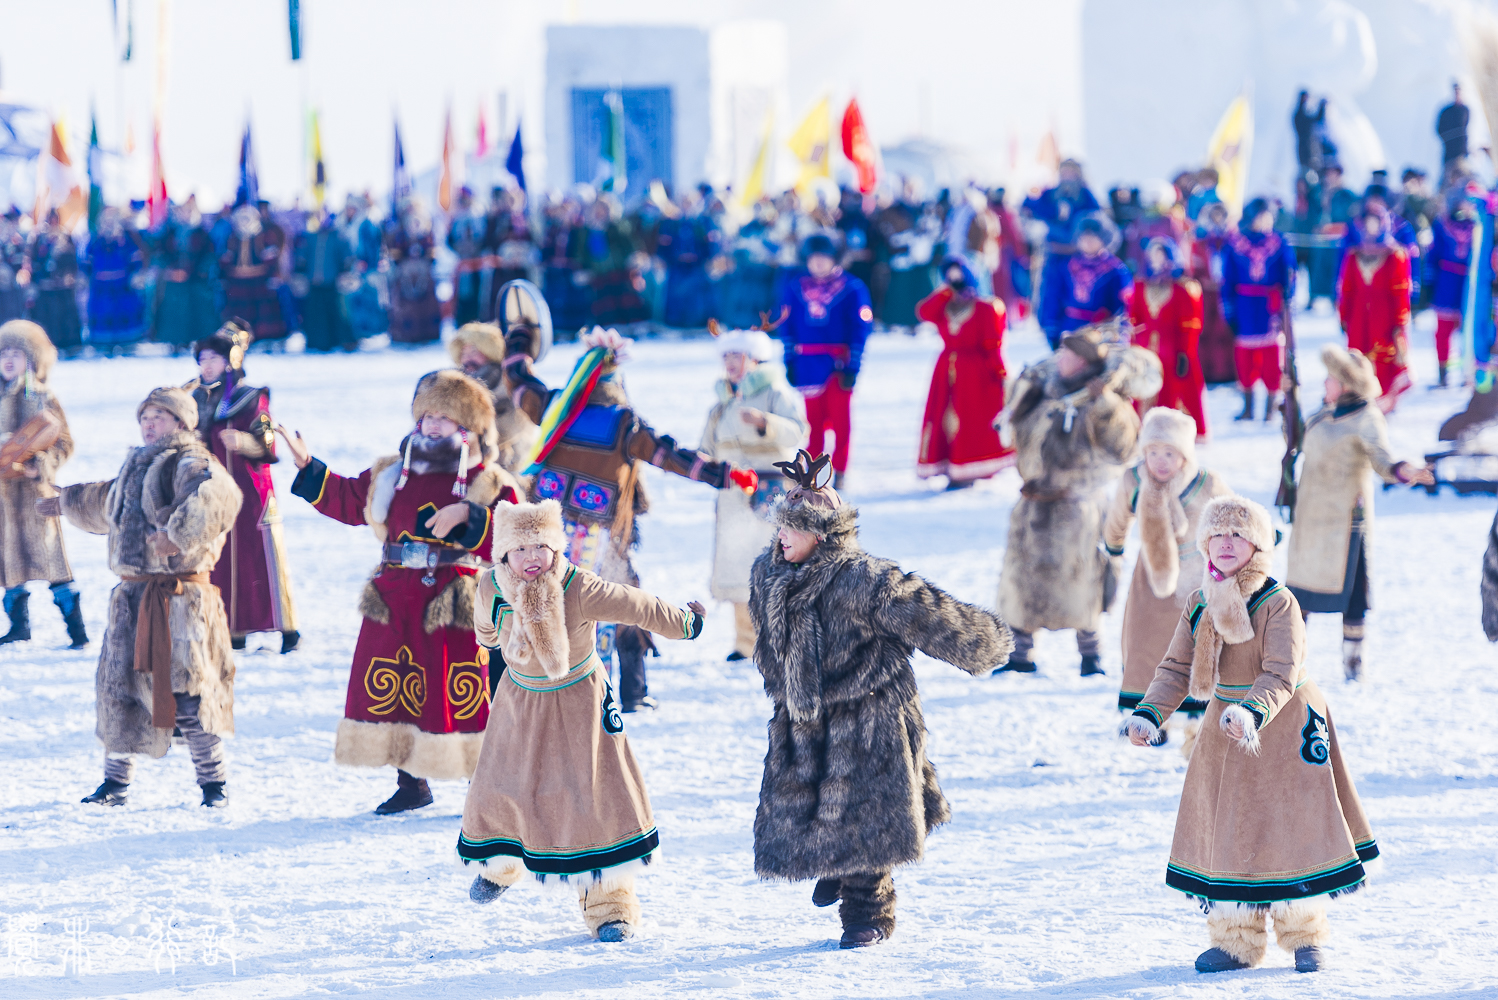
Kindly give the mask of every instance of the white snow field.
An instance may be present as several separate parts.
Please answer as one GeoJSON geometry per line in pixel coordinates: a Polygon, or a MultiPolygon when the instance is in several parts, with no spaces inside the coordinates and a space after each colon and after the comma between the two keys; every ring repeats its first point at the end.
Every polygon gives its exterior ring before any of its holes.
{"type": "MultiPolygon", "coordinates": [[[[1136,750],[1116,738],[1119,608],[1105,619],[1107,678],[1080,679],[1070,634],[1041,635],[1038,676],[972,679],[943,662],[918,661],[932,754],[955,818],[930,839],[924,862],[897,872],[900,927],[891,942],[865,952],[839,952],[837,912],[811,907],[811,885],[760,882],[753,872],[751,831],[770,707],[752,664],[729,664],[732,610],[716,606],[699,642],[665,642],[649,669],[660,711],[625,718],[647,778],[663,840],[661,862],[639,881],[644,928],[624,945],[590,942],[573,896],[524,883],[487,908],[468,902],[466,877],[451,862],[466,784],[435,781],[436,804],[413,814],[381,819],[370,810],[394,790],[394,772],[339,769],[331,759],[358,622],[356,594],[377,556],[369,530],[338,525],[289,494],[292,465],[276,467],[304,636],[301,650],[282,658],[276,636],[255,637],[240,657],[226,811],[203,810],[184,747],[140,766],[127,808],[103,809],[78,803],[101,779],[101,751],[94,737],[93,677],[109,575],[103,538],[67,531],[95,648],[67,653],[60,617],[36,584],[33,641],[0,648],[0,907],[7,933],[0,997],[496,997],[1441,997],[1498,997],[1498,763],[1496,654],[1480,633],[1478,577],[1494,500],[1398,490],[1379,495],[1365,683],[1342,683],[1338,619],[1311,620],[1309,673],[1323,686],[1386,862],[1370,890],[1332,905],[1331,970],[1306,977],[1276,948],[1259,970],[1200,977],[1191,962],[1208,945],[1203,915],[1162,881],[1185,764],[1177,749],[1136,750]]],[[[856,398],[854,463],[846,493],[861,509],[862,543],[967,600],[992,606],[1017,479],[1012,470],[972,490],[947,493],[913,475],[918,426],[937,341],[884,334],[872,339],[856,398]]],[[[250,377],[274,388],[274,412],[337,471],[354,475],[400,440],[415,377],[447,361],[435,348],[328,357],[252,355],[250,377]]],[[[135,438],[134,407],[150,387],[191,377],[186,358],[63,363],[54,378],[79,446],[62,482],[110,477],[135,438]]],[[[646,587],[674,601],[707,600],[714,491],[652,470],[638,566],[646,587]]],[[[696,443],[718,365],[708,341],[641,343],[625,372],[637,407],[656,428],[696,443]]],[[[1214,440],[1201,457],[1251,498],[1271,502],[1282,446],[1277,424],[1233,424],[1239,396],[1222,388],[1210,393],[1214,440]]],[[[1434,367],[1428,314],[1415,337],[1417,383],[1390,423],[1396,453],[1414,459],[1436,449],[1435,428],[1465,398],[1462,390],[1428,391],[1434,367]]],[[[1319,346],[1337,333],[1330,317],[1300,317],[1307,408],[1320,396],[1319,346]]],[[[1011,334],[1010,369],[1044,351],[1033,327],[1011,334]]],[[[542,367],[554,384],[570,369],[578,348],[560,346],[542,367]]]]}

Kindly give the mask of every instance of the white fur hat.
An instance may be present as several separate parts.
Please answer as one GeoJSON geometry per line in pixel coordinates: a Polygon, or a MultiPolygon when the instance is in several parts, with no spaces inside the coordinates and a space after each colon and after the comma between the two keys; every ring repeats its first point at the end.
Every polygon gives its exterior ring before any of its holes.
{"type": "Polygon", "coordinates": [[[768,362],[775,359],[775,346],[769,335],[761,330],[734,330],[726,333],[718,338],[718,344],[721,354],[740,353],[757,362],[768,362]]]}
{"type": "Polygon", "coordinates": [[[497,561],[516,548],[529,545],[543,545],[561,554],[567,548],[560,504],[555,500],[548,499],[535,503],[498,503],[494,509],[494,535],[492,550],[497,561]]]}
{"type": "Polygon", "coordinates": [[[1145,415],[1139,437],[1139,445],[1141,453],[1151,444],[1162,444],[1173,448],[1190,464],[1194,464],[1196,428],[1194,420],[1186,414],[1166,407],[1157,406],[1150,409],[1145,415]]]}
{"type": "Polygon", "coordinates": [[[1230,494],[1213,499],[1203,509],[1197,533],[1197,547],[1206,556],[1209,537],[1225,534],[1235,534],[1247,540],[1262,554],[1272,554],[1275,547],[1275,533],[1269,513],[1263,506],[1242,496],[1230,494]]]}

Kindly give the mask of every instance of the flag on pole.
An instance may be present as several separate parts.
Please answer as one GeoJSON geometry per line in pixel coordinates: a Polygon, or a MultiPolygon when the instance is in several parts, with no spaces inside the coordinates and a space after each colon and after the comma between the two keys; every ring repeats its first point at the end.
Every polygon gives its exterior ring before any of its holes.
{"type": "Polygon", "coordinates": [[[794,186],[797,192],[804,197],[808,196],[815,179],[830,176],[829,150],[830,142],[830,98],[823,98],[813,108],[789,138],[787,144],[802,165],[794,186]]]}
{"type": "Polygon", "coordinates": [[[53,121],[48,149],[38,158],[40,176],[34,210],[34,220],[39,223],[46,220],[52,210],[58,211],[60,227],[70,232],[87,216],[88,202],[66,148],[63,122],[53,121]]]}
{"type": "Polygon", "coordinates": [[[481,159],[489,152],[489,146],[487,124],[484,110],[481,104],[478,112],[475,153],[476,157],[481,159]]]}
{"type": "Polygon", "coordinates": [[[451,115],[451,108],[449,107],[446,117],[441,158],[441,169],[438,186],[437,199],[439,205],[444,212],[449,212],[452,206],[455,183],[453,157],[453,141],[451,115]]]}
{"type": "Polygon", "coordinates": [[[121,33],[121,29],[119,13],[119,0],[111,0],[113,35],[116,44],[121,54],[121,61],[127,62],[131,60],[133,41],[133,0],[126,0],[126,12],[123,37],[121,33]]]}
{"type": "Polygon", "coordinates": [[[288,10],[291,56],[291,61],[300,61],[302,54],[302,32],[300,0],[288,0],[288,10]]]}
{"type": "Polygon", "coordinates": [[[505,168],[516,181],[522,191],[526,191],[526,182],[523,167],[524,153],[520,123],[517,119],[516,129],[505,163],[505,168]]]}
{"type": "Polygon", "coordinates": [[[1044,167],[1052,174],[1059,174],[1059,165],[1061,161],[1059,150],[1053,131],[1048,130],[1042,137],[1037,151],[1036,162],[1044,167]]]}
{"type": "Polygon", "coordinates": [[[89,192],[87,214],[90,234],[96,231],[99,218],[104,206],[101,183],[102,175],[102,157],[98,139],[97,118],[95,113],[91,117],[91,131],[88,151],[87,168],[89,183],[89,192]]]}
{"type": "Polygon", "coordinates": [[[410,197],[412,192],[412,182],[406,166],[398,121],[394,125],[394,158],[392,192],[391,197],[392,217],[398,216],[399,209],[402,202],[410,197]]]}
{"type": "Polygon", "coordinates": [[[1231,102],[1210,138],[1208,146],[1208,163],[1218,171],[1217,194],[1228,209],[1230,218],[1235,220],[1241,215],[1244,199],[1253,143],[1253,124],[1252,107],[1247,94],[1241,94],[1231,102]]]}
{"type": "Polygon", "coordinates": [[[773,105],[767,113],[759,148],[752,166],[739,195],[739,205],[746,210],[751,210],[755,203],[764,195],[768,169],[769,154],[773,129],[774,112],[773,105]]]}
{"type": "Polygon", "coordinates": [[[628,184],[626,153],[624,113],[622,103],[622,95],[617,91],[610,91],[603,97],[608,114],[608,121],[604,136],[604,146],[601,157],[609,164],[609,176],[602,185],[602,189],[620,195],[624,193],[628,184]]]}
{"type": "Polygon", "coordinates": [[[153,229],[164,223],[167,217],[169,204],[160,147],[160,124],[158,120],[153,126],[151,179],[147,203],[148,207],[149,227],[153,229]]]}
{"type": "Polygon", "coordinates": [[[247,120],[242,136],[239,164],[239,180],[234,204],[235,208],[245,205],[255,205],[259,202],[258,185],[258,174],[255,162],[250,124],[247,120]]]}
{"type": "Polygon", "coordinates": [[[319,115],[315,110],[310,113],[309,157],[311,161],[311,194],[314,211],[320,213],[323,207],[325,198],[325,167],[320,140],[319,115]]]}
{"type": "Polygon", "coordinates": [[[854,97],[849,102],[842,119],[841,136],[844,155],[854,166],[857,173],[859,191],[864,194],[871,194],[877,185],[878,153],[871,140],[861,114],[857,101],[854,97]]]}

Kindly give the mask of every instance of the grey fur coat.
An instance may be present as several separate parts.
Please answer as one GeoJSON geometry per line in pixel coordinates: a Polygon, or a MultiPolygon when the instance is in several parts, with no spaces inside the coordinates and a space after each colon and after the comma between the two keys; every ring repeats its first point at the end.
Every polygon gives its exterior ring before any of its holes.
{"type": "MultiPolygon", "coordinates": [[[[132,449],[115,480],[64,487],[61,491],[62,513],[80,529],[107,535],[110,569],[120,576],[210,573],[243,501],[236,482],[192,432],[181,431],[156,444],[132,449]],[[163,559],[150,549],[146,538],[162,529],[181,552],[163,559]]],[[[108,621],[96,674],[97,735],[108,752],[164,755],[170,745],[171,730],[153,728],[151,675],[133,670],[138,607],[148,583],[122,581],[110,592],[108,621]]],[[[170,598],[173,691],[201,696],[199,719],[206,731],[222,736],[233,733],[233,680],[235,671],[225,610],[218,590],[209,584],[183,583],[181,594],[170,598]]]]}
{"type": "Polygon", "coordinates": [[[957,600],[892,562],[866,555],[856,543],[856,509],[845,506],[835,511],[803,505],[777,508],[776,520],[825,536],[806,563],[789,564],[774,544],[752,566],[750,607],[758,635],[754,655],[774,707],[754,835],[756,870],[761,876],[797,880],[885,871],[921,859],[927,834],[951,815],[926,752],[926,733],[911,656],[915,648],[978,676],[1005,662],[1013,646],[1011,632],[994,614],[957,600]]]}

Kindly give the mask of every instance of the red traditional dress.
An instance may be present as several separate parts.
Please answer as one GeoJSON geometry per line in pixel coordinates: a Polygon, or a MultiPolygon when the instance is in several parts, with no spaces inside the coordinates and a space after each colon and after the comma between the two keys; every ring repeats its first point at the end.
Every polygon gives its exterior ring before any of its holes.
{"type": "Polygon", "coordinates": [[[955,293],[944,287],[917,304],[918,318],[936,325],[944,344],[935,366],[924,413],[917,469],[922,478],[945,474],[951,482],[969,482],[995,474],[1015,462],[1014,450],[1003,445],[992,423],[1004,404],[1005,367],[1001,351],[1006,322],[1005,306],[1000,300],[975,299],[972,310],[954,333],[946,310],[955,293]]]}
{"type": "Polygon", "coordinates": [[[231,634],[239,636],[252,632],[293,632],[297,630],[280,517],[270,467],[277,459],[269,407],[269,390],[235,382],[233,372],[225,380],[206,386],[197,380],[188,386],[199,406],[199,434],[214,456],[224,465],[244,495],[244,503],[211,575],[211,582],[222,594],[231,634]],[[224,429],[238,430],[252,439],[248,448],[228,453],[220,436],[224,429]]]}
{"type": "Polygon", "coordinates": [[[1186,413],[1194,419],[1198,441],[1205,439],[1207,432],[1204,403],[1205,380],[1199,355],[1199,344],[1203,323],[1203,298],[1200,284],[1188,278],[1173,281],[1169,286],[1158,288],[1144,280],[1136,281],[1130,308],[1134,344],[1147,348],[1160,359],[1163,372],[1163,386],[1155,399],[1138,404],[1141,414],[1153,406],[1161,406],[1186,413]]]}
{"type": "Polygon", "coordinates": [[[354,652],[344,716],[337,731],[335,761],[357,766],[393,765],[419,778],[471,778],[489,713],[488,653],[475,642],[472,615],[476,573],[491,554],[493,502],[517,499],[512,488],[492,486],[483,465],[470,470],[469,519],[442,541],[433,536],[430,525],[438,510],[455,502],[453,471],[414,473],[400,487],[401,463],[392,455],[352,479],[332,473],[315,457],[297,476],[291,491],[312,503],[322,513],[350,526],[369,524],[380,541],[383,559],[361,596],[360,610],[364,618],[354,652]]]}
{"type": "Polygon", "coordinates": [[[1340,284],[1339,315],[1351,349],[1357,349],[1372,361],[1383,393],[1377,404],[1386,413],[1393,411],[1398,396],[1409,389],[1412,383],[1408,373],[1406,331],[1411,320],[1410,301],[1411,273],[1409,257],[1400,247],[1386,249],[1380,260],[1367,261],[1359,252],[1348,253],[1344,261],[1340,284]]]}
{"type": "Polygon", "coordinates": [[[1223,313],[1221,297],[1222,265],[1221,255],[1227,237],[1218,233],[1199,233],[1191,243],[1188,276],[1196,280],[1202,288],[1202,332],[1199,351],[1204,379],[1212,384],[1231,383],[1237,380],[1235,361],[1235,337],[1223,313]]]}

